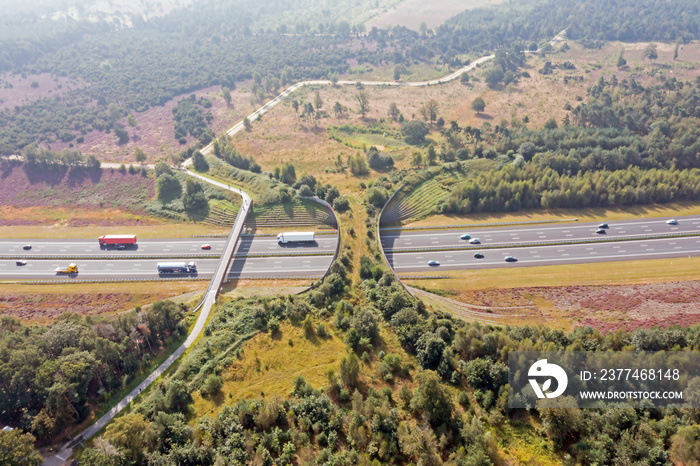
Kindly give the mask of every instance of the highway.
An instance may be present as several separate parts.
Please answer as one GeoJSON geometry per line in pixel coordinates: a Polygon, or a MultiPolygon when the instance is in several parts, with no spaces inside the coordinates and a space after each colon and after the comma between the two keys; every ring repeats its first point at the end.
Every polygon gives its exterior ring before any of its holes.
{"type": "Polygon", "coordinates": [[[402,249],[455,248],[479,249],[480,245],[472,245],[465,239],[459,237],[464,234],[469,234],[473,238],[478,238],[482,245],[487,246],[509,245],[516,243],[531,243],[615,239],[670,234],[700,234],[700,217],[691,216],[689,217],[676,217],[678,225],[666,225],[666,218],[645,219],[608,222],[609,228],[602,234],[596,233],[599,223],[561,223],[534,225],[517,225],[506,227],[471,228],[443,230],[421,230],[383,231],[381,235],[383,248],[387,251],[398,251],[402,249]]]}
{"type": "MultiPolygon", "coordinates": [[[[27,260],[27,265],[19,266],[12,260],[0,260],[0,280],[51,280],[110,279],[147,279],[170,278],[189,278],[188,274],[158,274],[156,264],[170,260],[146,259],[117,260],[109,259],[89,259],[72,261],[64,259],[38,260],[27,260]],[[66,267],[71,261],[78,265],[79,273],[71,275],[59,274],[54,273],[56,267],[66,267]]],[[[228,274],[228,278],[285,277],[322,277],[330,265],[333,255],[300,257],[291,256],[269,257],[237,257],[233,260],[228,274]]],[[[219,261],[218,257],[209,259],[193,259],[199,272],[191,277],[210,279],[219,261]]]]}
{"type": "MultiPolygon", "coordinates": [[[[97,239],[91,240],[10,240],[4,239],[0,240],[0,257],[13,258],[27,258],[45,256],[59,256],[68,258],[89,256],[114,258],[123,257],[144,256],[181,257],[210,255],[215,258],[222,254],[226,238],[189,238],[187,239],[156,239],[138,240],[136,245],[130,246],[123,250],[116,250],[113,246],[100,248],[97,239]],[[211,250],[201,250],[203,244],[211,245],[211,250]],[[23,245],[32,245],[31,250],[24,250],[23,245]]],[[[274,236],[242,236],[235,252],[237,254],[285,254],[302,252],[307,253],[316,252],[332,254],[335,250],[337,242],[337,235],[316,235],[315,243],[307,243],[280,245],[274,236]]]]}
{"type": "MultiPolygon", "coordinates": [[[[448,251],[387,253],[387,259],[397,273],[420,272],[428,272],[434,274],[450,270],[463,270],[493,268],[504,268],[582,263],[686,257],[700,255],[700,236],[668,239],[653,239],[623,242],[541,246],[483,249],[448,251]],[[505,262],[507,256],[517,257],[518,262],[505,262]],[[473,258],[476,252],[484,254],[484,259],[473,258]],[[428,261],[438,261],[440,266],[429,266],[428,261]]],[[[606,266],[601,264],[601,269],[606,266]]]]}

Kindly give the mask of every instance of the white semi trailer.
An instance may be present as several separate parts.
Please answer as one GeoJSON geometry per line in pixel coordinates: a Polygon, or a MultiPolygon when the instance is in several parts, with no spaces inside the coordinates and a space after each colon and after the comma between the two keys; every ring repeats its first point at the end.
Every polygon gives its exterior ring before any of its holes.
{"type": "Polygon", "coordinates": [[[283,244],[299,242],[314,242],[314,232],[284,232],[277,235],[277,239],[278,243],[283,244]]]}

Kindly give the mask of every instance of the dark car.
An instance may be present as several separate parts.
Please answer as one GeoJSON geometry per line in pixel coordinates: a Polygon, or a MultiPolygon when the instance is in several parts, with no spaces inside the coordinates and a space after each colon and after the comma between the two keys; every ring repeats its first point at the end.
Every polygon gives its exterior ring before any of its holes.
{"type": "Polygon", "coordinates": [[[602,223],[598,225],[598,228],[601,229],[608,229],[609,227],[607,223],[602,223]]]}
{"type": "Polygon", "coordinates": [[[16,263],[17,266],[23,266],[27,264],[28,263],[24,260],[17,260],[16,263]]]}
{"type": "Polygon", "coordinates": [[[432,260],[428,262],[428,265],[431,266],[439,266],[440,264],[439,262],[435,260],[432,260]]]}
{"type": "Polygon", "coordinates": [[[483,259],[484,257],[485,256],[481,253],[475,253],[474,256],[474,258],[479,259],[483,259]]]}
{"type": "Polygon", "coordinates": [[[505,259],[506,262],[516,262],[519,260],[516,257],[512,256],[507,256],[505,259]]]}
{"type": "Polygon", "coordinates": [[[124,250],[126,249],[126,245],[124,244],[118,244],[117,246],[116,244],[116,249],[119,250],[124,250]]]}
{"type": "Polygon", "coordinates": [[[32,248],[32,246],[30,245],[24,245],[23,248],[25,250],[31,250],[32,248]]]}
{"type": "Polygon", "coordinates": [[[597,234],[606,234],[606,230],[602,228],[598,228],[596,231],[597,234]]]}

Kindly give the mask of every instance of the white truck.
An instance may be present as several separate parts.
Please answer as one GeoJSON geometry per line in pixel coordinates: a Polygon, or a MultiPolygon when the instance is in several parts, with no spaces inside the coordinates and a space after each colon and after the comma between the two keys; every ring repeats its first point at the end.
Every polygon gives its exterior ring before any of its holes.
{"type": "Polygon", "coordinates": [[[159,273],[197,273],[196,263],[192,262],[187,263],[183,262],[162,262],[157,264],[157,269],[159,273]]]}
{"type": "Polygon", "coordinates": [[[314,236],[314,232],[284,232],[277,235],[277,240],[279,244],[283,244],[299,242],[311,242],[315,241],[314,236]]]}

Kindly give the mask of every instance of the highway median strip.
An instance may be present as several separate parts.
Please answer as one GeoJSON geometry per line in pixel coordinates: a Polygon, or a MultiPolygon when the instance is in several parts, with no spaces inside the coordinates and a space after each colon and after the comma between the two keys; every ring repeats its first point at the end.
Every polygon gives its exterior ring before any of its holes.
{"type": "Polygon", "coordinates": [[[700,233],[681,233],[679,234],[666,234],[646,236],[633,236],[621,238],[600,238],[582,239],[566,241],[551,241],[495,244],[473,244],[462,246],[430,247],[416,248],[384,249],[385,253],[391,254],[425,252],[446,251],[474,251],[486,249],[501,249],[518,248],[542,246],[549,246],[583,244],[614,243],[630,241],[635,241],[682,238],[687,237],[699,237],[700,233]]]}

